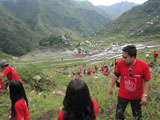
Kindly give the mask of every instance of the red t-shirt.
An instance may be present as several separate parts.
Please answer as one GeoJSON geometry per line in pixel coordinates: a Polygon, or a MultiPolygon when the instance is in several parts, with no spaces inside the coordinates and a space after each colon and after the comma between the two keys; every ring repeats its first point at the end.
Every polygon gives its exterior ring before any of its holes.
{"type": "Polygon", "coordinates": [[[118,63],[117,67],[115,68],[115,72],[120,74],[121,75],[120,84],[120,88],[118,92],[119,96],[126,99],[140,99],[142,97],[143,91],[143,84],[144,80],[151,80],[151,78],[148,65],[143,61],[136,59],[136,63],[131,67],[129,65],[125,64],[123,60],[120,60],[118,63]],[[132,69],[132,72],[128,70],[131,69],[132,69]],[[133,75],[130,75],[131,74],[133,75]]]}
{"type": "MultiPolygon", "coordinates": [[[[92,99],[93,106],[94,108],[95,116],[95,120],[96,120],[97,115],[99,111],[98,105],[96,101],[97,100],[92,99]]],[[[63,117],[65,112],[66,111],[62,110],[59,112],[58,120],[63,120],[63,117]]]]}
{"type": "Polygon", "coordinates": [[[93,74],[92,73],[92,69],[89,69],[88,72],[89,75],[93,74]]]}
{"type": "Polygon", "coordinates": [[[18,100],[15,104],[14,109],[15,107],[16,116],[11,119],[13,120],[23,120],[21,119],[26,120],[30,120],[29,116],[29,112],[25,99],[20,99],[22,100],[18,100]]]}
{"type": "Polygon", "coordinates": [[[156,52],[154,52],[154,58],[157,58],[158,57],[158,53],[156,52]]]}
{"type": "Polygon", "coordinates": [[[6,89],[5,88],[2,81],[1,80],[0,78],[0,90],[6,89]]]}
{"type": "Polygon", "coordinates": [[[3,73],[6,77],[7,75],[7,77],[9,81],[12,80],[17,80],[21,82],[22,82],[21,78],[19,77],[15,69],[11,66],[7,66],[4,70],[3,73]]]}

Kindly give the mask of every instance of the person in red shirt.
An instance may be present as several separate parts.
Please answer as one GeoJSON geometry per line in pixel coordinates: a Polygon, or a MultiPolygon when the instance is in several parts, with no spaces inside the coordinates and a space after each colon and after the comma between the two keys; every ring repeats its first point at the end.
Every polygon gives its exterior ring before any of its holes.
{"type": "Polygon", "coordinates": [[[99,110],[98,105],[96,101],[97,100],[91,99],[90,95],[89,90],[86,84],[83,80],[79,79],[73,79],[69,84],[66,91],[66,95],[65,95],[63,103],[64,107],[63,108],[59,113],[58,120],[96,120],[97,115],[99,110]]]}
{"type": "Polygon", "coordinates": [[[118,60],[116,58],[114,63],[115,67],[117,66],[118,62],[118,60]]]}
{"type": "Polygon", "coordinates": [[[11,120],[30,120],[29,115],[28,102],[25,92],[24,88],[22,84],[22,83],[17,80],[11,80],[8,85],[10,95],[11,103],[11,120]]]}
{"type": "Polygon", "coordinates": [[[130,45],[123,48],[122,57],[123,59],[119,61],[116,68],[115,69],[115,73],[113,76],[112,82],[109,89],[109,94],[112,95],[113,93],[113,88],[115,84],[119,77],[120,75],[120,87],[118,93],[118,100],[116,112],[116,120],[123,120],[125,119],[124,115],[125,109],[128,103],[130,102],[131,104],[133,116],[137,119],[135,120],[141,120],[142,118],[142,113],[141,106],[142,104],[146,104],[147,100],[147,95],[149,87],[149,82],[151,79],[151,78],[148,65],[145,62],[138,59],[136,59],[137,51],[135,46],[131,45],[130,45]]]}
{"type": "Polygon", "coordinates": [[[88,75],[92,75],[92,70],[89,66],[88,73],[88,75]]]}
{"type": "Polygon", "coordinates": [[[95,66],[95,72],[99,71],[98,70],[98,66],[96,64],[95,66]]]}
{"type": "Polygon", "coordinates": [[[156,63],[158,57],[158,53],[159,52],[155,51],[154,52],[153,58],[154,56],[153,62],[156,63]]]}
{"type": "Polygon", "coordinates": [[[0,92],[5,89],[5,88],[1,79],[0,80],[0,92]]]}
{"type": "Polygon", "coordinates": [[[0,80],[3,76],[7,76],[7,79],[2,82],[10,81],[14,79],[14,80],[18,80],[18,81],[22,82],[21,78],[19,77],[14,67],[9,65],[9,64],[5,62],[1,62],[0,64],[0,68],[4,69],[3,70],[2,74],[0,71],[0,80]]]}

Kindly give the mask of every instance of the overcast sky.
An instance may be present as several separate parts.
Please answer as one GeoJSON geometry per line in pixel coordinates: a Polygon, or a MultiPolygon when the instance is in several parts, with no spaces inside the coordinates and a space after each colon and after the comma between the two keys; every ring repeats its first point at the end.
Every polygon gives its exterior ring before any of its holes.
{"type": "Polygon", "coordinates": [[[110,5],[124,1],[132,2],[140,4],[145,2],[148,0],[87,0],[93,3],[91,4],[98,5],[110,5]]]}

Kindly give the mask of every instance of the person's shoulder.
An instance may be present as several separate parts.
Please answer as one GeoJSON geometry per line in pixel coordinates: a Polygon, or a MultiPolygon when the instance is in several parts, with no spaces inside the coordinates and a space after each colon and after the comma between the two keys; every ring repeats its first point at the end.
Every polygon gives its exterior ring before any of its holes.
{"type": "Polygon", "coordinates": [[[63,115],[64,117],[65,110],[60,110],[58,117],[58,120],[63,120],[63,115]]]}
{"type": "Polygon", "coordinates": [[[8,66],[4,68],[6,69],[10,69],[12,67],[8,65],[8,66]]]}
{"type": "Polygon", "coordinates": [[[24,101],[26,100],[23,99],[19,99],[21,100],[16,101],[15,106],[15,108],[19,109],[23,107],[24,105],[24,101]]]}
{"type": "Polygon", "coordinates": [[[91,99],[93,104],[95,104],[93,105],[97,104],[97,101],[95,99],[91,99]]]}
{"type": "Polygon", "coordinates": [[[15,105],[20,104],[22,104],[26,101],[23,99],[19,99],[21,100],[16,101],[15,105]]]}
{"type": "Polygon", "coordinates": [[[145,61],[138,59],[136,59],[136,62],[139,64],[143,65],[147,65],[148,67],[148,65],[145,61]]]}
{"type": "Polygon", "coordinates": [[[119,60],[118,62],[117,60],[117,64],[124,64],[124,61],[123,60],[119,60]]]}

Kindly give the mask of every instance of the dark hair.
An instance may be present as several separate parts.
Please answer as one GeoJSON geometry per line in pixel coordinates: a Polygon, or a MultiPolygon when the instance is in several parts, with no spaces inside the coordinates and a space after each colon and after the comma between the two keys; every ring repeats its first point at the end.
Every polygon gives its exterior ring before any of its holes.
{"type": "Polygon", "coordinates": [[[122,49],[122,51],[127,53],[130,57],[135,57],[135,59],[137,55],[137,51],[135,46],[133,45],[129,45],[125,47],[122,49]]]}
{"type": "Polygon", "coordinates": [[[28,107],[28,102],[25,92],[24,88],[22,84],[22,83],[17,80],[11,80],[9,83],[9,88],[11,103],[12,103],[11,108],[11,116],[14,117],[16,116],[16,112],[14,108],[16,102],[21,99],[24,98],[27,104],[28,107]]]}
{"type": "Polygon", "coordinates": [[[89,90],[86,84],[83,80],[77,79],[73,79],[75,80],[72,80],[69,84],[67,88],[66,94],[63,102],[64,108],[62,108],[66,111],[63,117],[63,120],[95,120],[95,116],[94,111],[93,104],[91,100],[89,90]]]}
{"type": "Polygon", "coordinates": [[[0,65],[1,68],[7,67],[9,64],[4,61],[5,62],[1,62],[0,65]]]}

